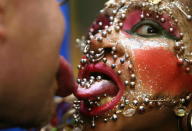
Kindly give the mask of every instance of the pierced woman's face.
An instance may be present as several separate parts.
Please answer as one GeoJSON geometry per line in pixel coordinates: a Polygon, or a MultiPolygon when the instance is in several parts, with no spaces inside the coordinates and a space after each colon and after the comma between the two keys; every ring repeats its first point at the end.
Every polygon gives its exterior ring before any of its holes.
{"type": "MultiPolygon", "coordinates": [[[[91,27],[87,40],[81,40],[87,43],[83,44],[85,57],[81,58],[81,64],[77,67],[80,69],[79,72],[78,86],[74,92],[77,97],[80,101],[76,101],[74,106],[78,109],[78,105],[80,108],[75,115],[78,116],[78,111],[85,117],[91,118],[92,127],[95,127],[95,120],[107,122],[121,118],[121,123],[127,123],[125,124],[120,124],[122,128],[128,123],[136,121],[147,128],[149,124],[146,124],[148,119],[150,123],[154,123],[153,119],[159,121],[170,117],[170,110],[174,110],[177,115],[180,110],[185,108],[186,105],[191,96],[190,94],[192,82],[191,70],[191,63],[190,59],[191,55],[190,39],[192,32],[188,29],[192,28],[190,12],[189,7],[184,6],[182,2],[176,1],[163,3],[162,1],[152,1],[147,2],[131,0],[133,1],[126,2],[108,3],[105,8],[101,10],[101,14],[91,27]]],[[[82,122],[83,119],[79,118],[75,120],[82,122]]]]}

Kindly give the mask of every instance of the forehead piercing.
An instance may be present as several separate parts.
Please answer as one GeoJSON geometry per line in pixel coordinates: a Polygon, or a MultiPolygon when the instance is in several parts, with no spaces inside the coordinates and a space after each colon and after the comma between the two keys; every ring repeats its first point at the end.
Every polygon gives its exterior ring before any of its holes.
{"type": "Polygon", "coordinates": [[[170,30],[168,31],[173,32],[174,29],[172,27],[168,29],[170,30]]]}
{"type": "Polygon", "coordinates": [[[190,20],[192,20],[192,16],[191,15],[187,15],[187,19],[190,20]]]}
{"type": "Polygon", "coordinates": [[[160,21],[162,23],[166,22],[165,21],[165,18],[161,18],[160,21]]]}
{"type": "Polygon", "coordinates": [[[146,13],[146,16],[149,17],[151,15],[148,13],[146,13]]]}
{"type": "Polygon", "coordinates": [[[122,15],[121,13],[120,19],[123,20],[124,20],[126,16],[127,15],[123,13],[122,15]]]}
{"type": "Polygon", "coordinates": [[[156,19],[159,19],[161,17],[158,15],[156,15],[156,19]]]}
{"type": "Polygon", "coordinates": [[[181,5],[177,3],[174,3],[175,6],[187,17],[187,20],[192,20],[192,16],[187,14],[181,7],[181,5]]]}
{"type": "Polygon", "coordinates": [[[144,19],[144,14],[141,14],[140,17],[142,19],[144,19]]]}

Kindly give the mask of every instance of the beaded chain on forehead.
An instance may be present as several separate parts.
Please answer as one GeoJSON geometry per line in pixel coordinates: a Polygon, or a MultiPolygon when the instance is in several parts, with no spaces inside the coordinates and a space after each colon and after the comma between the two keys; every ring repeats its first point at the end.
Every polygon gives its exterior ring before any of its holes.
{"type": "MultiPolygon", "coordinates": [[[[174,21],[173,25],[178,25],[179,21],[174,15],[172,11],[173,7],[177,9],[185,16],[186,20],[192,22],[191,9],[179,1],[175,0],[165,3],[161,6],[163,0],[146,0],[141,2],[137,0],[110,0],[105,4],[105,8],[100,11],[101,15],[106,15],[109,17],[109,21],[105,20],[104,22],[100,21],[95,22],[92,29],[91,27],[87,37],[82,37],[82,39],[77,39],[77,43],[80,45],[81,51],[85,54],[86,58],[81,59],[78,69],[82,69],[88,63],[94,63],[102,61],[107,64],[107,58],[105,58],[105,52],[104,48],[99,48],[96,50],[91,50],[91,41],[95,39],[98,43],[102,43],[103,40],[107,38],[107,35],[111,35],[113,33],[119,33],[119,32],[123,26],[123,22],[126,18],[126,14],[130,7],[138,7],[142,9],[152,11],[157,13],[156,18],[162,23],[166,22],[166,18],[162,17],[161,13],[167,13],[174,21]]],[[[154,108],[160,108],[166,106],[174,107],[174,111],[177,116],[182,117],[187,114],[186,107],[189,103],[192,98],[192,94],[187,92],[187,93],[173,98],[161,96],[157,97],[153,97],[149,94],[141,94],[133,99],[128,99],[128,94],[124,94],[124,95],[121,99],[121,101],[115,108],[105,115],[106,117],[101,117],[105,123],[111,120],[117,120],[119,114],[123,115],[126,117],[131,117],[137,113],[143,113],[147,110],[154,108]]],[[[192,54],[190,51],[187,55],[186,52],[186,46],[185,44],[189,42],[183,40],[185,34],[182,32],[179,33],[179,39],[175,43],[174,51],[178,59],[178,66],[182,65],[185,69],[187,73],[190,73],[192,69],[192,60],[189,59],[192,54]]],[[[128,68],[131,74],[130,80],[125,80],[123,84],[127,87],[130,87],[130,89],[134,89],[136,82],[136,76],[133,69],[133,65],[129,56],[129,54],[125,54],[124,58],[120,58],[120,63],[123,64],[127,61],[129,63],[128,68]]],[[[73,106],[76,111],[73,115],[74,119],[78,126],[81,126],[85,122],[81,115],[79,111],[80,107],[80,101],[75,100],[73,106]]],[[[95,79],[92,75],[89,80],[85,79],[78,79],[77,83],[83,87],[88,88],[96,81],[101,80],[101,76],[97,76],[95,79]]],[[[113,46],[111,52],[114,60],[119,56],[115,54],[117,50],[115,46],[113,46]]],[[[89,104],[97,106],[99,101],[102,97],[98,97],[98,99],[93,101],[89,100],[89,104]]],[[[99,119],[99,116],[93,116],[91,122],[91,127],[95,128],[95,119],[99,119]]],[[[150,14],[149,12],[145,13],[145,12],[140,15],[142,19],[149,16],[150,14]]],[[[170,26],[169,28],[169,32],[173,32],[174,28],[170,26]]],[[[111,64],[111,68],[114,69],[116,68],[116,64],[111,64]]],[[[119,69],[116,74],[120,75],[123,73],[119,69]]],[[[117,46],[120,42],[111,40],[111,42],[116,43],[117,46]]],[[[107,97],[105,93],[103,97],[107,97]]]]}

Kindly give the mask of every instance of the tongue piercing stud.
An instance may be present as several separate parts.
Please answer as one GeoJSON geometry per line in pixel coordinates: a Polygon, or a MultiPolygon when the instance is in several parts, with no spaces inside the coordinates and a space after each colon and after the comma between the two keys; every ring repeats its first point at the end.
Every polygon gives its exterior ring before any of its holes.
{"type": "Polygon", "coordinates": [[[96,78],[98,81],[101,80],[101,76],[97,76],[97,78],[96,78]]]}

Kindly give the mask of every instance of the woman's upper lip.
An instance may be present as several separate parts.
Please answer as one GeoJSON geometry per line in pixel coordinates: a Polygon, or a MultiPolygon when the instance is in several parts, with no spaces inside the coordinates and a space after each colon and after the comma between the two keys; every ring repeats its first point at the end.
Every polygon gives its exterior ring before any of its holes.
{"type": "MultiPolygon", "coordinates": [[[[101,73],[106,75],[110,77],[113,82],[117,85],[118,89],[118,91],[115,97],[109,102],[103,105],[96,107],[92,108],[91,112],[90,110],[89,112],[88,109],[82,100],[81,105],[80,112],[81,112],[86,115],[90,115],[92,116],[96,115],[100,115],[112,109],[117,105],[121,98],[125,89],[125,87],[122,81],[121,80],[111,68],[104,63],[102,62],[100,62],[96,64],[90,64],[85,66],[84,69],[80,70],[79,75],[80,80],[81,78],[91,76],[89,75],[93,72],[101,73]]],[[[107,90],[105,89],[101,89],[99,93],[98,92],[94,92],[92,93],[88,91],[84,91],[87,89],[78,89],[82,87],[75,87],[74,89],[74,93],[76,97],[80,99],[84,99],[96,97],[102,93],[104,93],[108,94],[107,90]]],[[[86,90],[90,90],[92,89],[88,89],[86,90]]]]}

